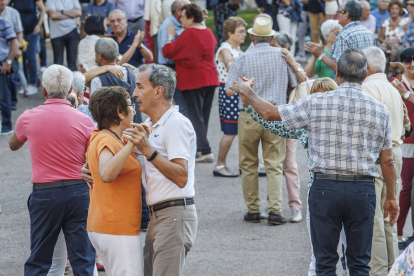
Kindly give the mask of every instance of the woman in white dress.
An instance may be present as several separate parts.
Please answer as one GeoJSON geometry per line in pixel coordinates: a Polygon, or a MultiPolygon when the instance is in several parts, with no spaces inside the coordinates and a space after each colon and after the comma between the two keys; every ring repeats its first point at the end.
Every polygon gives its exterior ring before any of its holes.
{"type": "Polygon", "coordinates": [[[228,152],[237,133],[237,124],[239,113],[238,105],[239,99],[238,93],[230,97],[226,95],[225,86],[227,79],[227,74],[233,62],[239,55],[243,53],[239,46],[244,42],[246,35],[246,23],[241,17],[230,17],[223,23],[223,32],[226,38],[226,41],[222,43],[216,53],[215,60],[220,83],[219,90],[219,108],[221,128],[224,134],[220,142],[217,164],[213,172],[214,176],[225,177],[237,177],[238,173],[231,173],[226,166],[226,159],[228,152]]]}

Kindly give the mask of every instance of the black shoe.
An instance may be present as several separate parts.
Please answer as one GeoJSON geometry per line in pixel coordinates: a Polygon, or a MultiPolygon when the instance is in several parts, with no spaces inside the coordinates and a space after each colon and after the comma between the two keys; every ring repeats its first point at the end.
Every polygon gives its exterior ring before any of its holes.
{"type": "Polygon", "coordinates": [[[261,217],[260,213],[252,213],[252,214],[247,212],[244,217],[244,220],[249,222],[256,223],[260,223],[261,221],[261,217]]]}
{"type": "Polygon", "coordinates": [[[281,225],[286,223],[286,220],[279,214],[277,214],[273,212],[269,212],[268,223],[270,225],[281,225]]]}
{"type": "MultiPolygon", "coordinates": [[[[266,172],[258,172],[258,176],[261,177],[266,177],[267,176],[266,172]]],[[[240,175],[242,175],[242,173],[241,169],[239,169],[240,175]]]]}
{"type": "Polygon", "coordinates": [[[402,242],[398,242],[398,246],[400,250],[405,250],[408,245],[410,245],[414,240],[414,235],[409,237],[405,240],[407,241],[402,242]]]}

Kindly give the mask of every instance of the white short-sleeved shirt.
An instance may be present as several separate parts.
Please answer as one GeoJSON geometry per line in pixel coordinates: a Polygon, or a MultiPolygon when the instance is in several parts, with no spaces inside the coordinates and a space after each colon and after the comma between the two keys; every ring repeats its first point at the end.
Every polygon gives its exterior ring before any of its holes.
{"type": "MultiPolygon", "coordinates": [[[[70,33],[77,28],[77,18],[67,18],[69,19],[57,20],[50,20],[50,38],[52,39],[60,37],[70,33]]],[[[81,8],[79,0],[48,0],[46,3],[46,11],[53,10],[58,12],[62,11],[69,11],[74,9],[81,8]]]]}
{"type": "Polygon", "coordinates": [[[195,195],[194,185],[195,175],[194,177],[196,148],[196,135],[190,120],[181,114],[178,106],[173,106],[163,115],[157,123],[153,125],[149,117],[145,122],[151,130],[149,138],[149,142],[152,147],[157,150],[159,154],[170,160],[177,159],[184,159],[188,161],[188,181],[186,186],[181,189],[174,183],[168,179],[150,162],[145,158],[145,171],[147,187],[146,188],[146,200],[148,205],[153,205],[163,201],[181,198],[192,197],[195,195]]]}

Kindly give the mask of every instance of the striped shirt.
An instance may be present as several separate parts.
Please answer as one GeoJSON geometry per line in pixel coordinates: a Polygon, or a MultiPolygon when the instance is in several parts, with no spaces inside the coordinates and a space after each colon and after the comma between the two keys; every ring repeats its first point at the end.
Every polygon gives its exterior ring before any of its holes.
{"type": "MultiPolygon", "coordinates": [[[[14,32],[10,23],[3,19],[0,19],[0,61],[2,61],[6,60],[9,54],[10,50],[10,45],[9,41],[16,38],[16,33],[14,32]]],[[[2,67],[0,63],[0,65],[0,70],[2,67]]]]}
{"type": "Polygon", "coordinates": [[[371,46],[375,46],[374,38],[373,34],[367,29],[361,25],[360,21],[354,21],[347,24],[342,30],[333,44],[332,49],[331,56],[332,54],[332,59],[338,62],[340,57],[344,50],[350,48],[354,48],[363,49],[371,46]]]}
{"type": "MultiPolygon", "coordinates": [[[[267,43],[257,43],[252,50],[250,50],[239,56],[233,63],[229,71],[226,84],[226,91],[236,81],[242,76],[249,79],[255,77],[254,88],[255,92],[263,99],[274,105],[282,105],[287,103],[287,95],[288,87],[293,88],[297,86],[297,79],[295,74],[292,69],[281,55],[281,49],[271,46],[267,43]]],[[[243,110],[243,102],[239,99],[239,109],[243,110]]]]}

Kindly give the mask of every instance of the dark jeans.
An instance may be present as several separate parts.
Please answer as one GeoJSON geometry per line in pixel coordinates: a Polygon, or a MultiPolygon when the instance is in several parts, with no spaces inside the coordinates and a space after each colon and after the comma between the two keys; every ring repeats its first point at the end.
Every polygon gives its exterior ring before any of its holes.
{"type": "Polygon", "coordinates": [[[362,275],[367,276],[369,275],[370,268],[368,264],[371,259],[371,250],[376,199],[374,182],[337,182],[334,180],[325,180],[315,179],[309,193],[309,205],[311,238],[316,260],[316,273],[318,276],[323,275],[336,275],[336,267],[338,260],[338,255],[337,250],[341,229],[343,223],[347,242],[346,257],[347,266],[352,276],[362,275]]]}
{"type": "Polygon", "coordinates": [[[47,52],[45,42],[45,38],[41,38],[40,41],[40,50],[39,54],[40,60],[40,66],[42,67],[46,67],[47,65],[47,52]]]}
{"type": "Polygon", "coordinates": [[[30,33],[25,38],[25,39],[28,43],[27,50],[24,54],[23,52],[23,58],[24,70],[26,78],[29,84],[36,86],[37,86],[38,74],[37,63],[36,56],[38,43],[39,41],[40,33],[36,34],[30,33]],[[29,72],[27,72],[27,67],[26,65],[28,62],[29,72]]]}
{"type": "Polygon", "coordinates": [[[54,64],[63,65],[64,57],[64,50],[66,47],[66,58],[68,67],[72,72],[77,70],[76,62],[77,64],[77,49],[79,40],[79,36],[75,28],[73,31],[63,36],[57,38],[51,39],[53,49],[54,59],[54,64]]]}
{"type": "Polygon", "coordinates": [[[19,82],[19,78],[18,71],[17,71],[11,74],[11,88],[10,90],[11,94],[11,98],[12,106],[16,105],[18,101],[17,94],[18,86],[19,82]]]}
{"type": "Polygon", "coordinates": [[[12,76],[11,74],[3,75],[0,74],[0,104],[2,119],[2,132],[6,132],[11,130],[12,128],[12,123],[11,119],[12,115],[12,106],[11,91],[11,87],[12,83],[11,82],[12,76]]]}
{"type": "MultiPolygon", "coordinates": [[[[178,90],[178,88],[176,88],[173,97],[173,101],[174,99],[175,104],[179,106],[179,111],[180,113],[188,118],[188,112],[187,103],[185,99],[182,91],[178,90]]],[[[166,66],[174,70],[175,72],[175,64],[160,64],[166,66]]]]}
{"type": "Polygon", "coordinates": [[[209,143],[207,139],[207,131],[211,108],[214,96],[215,86],[208,86],[197,89],[189,90],[182,91],[182,92],[187,103],[188,112],[188,116],[193,126],[196,133],[197,139],[197,151],[200,151],[202,155],[209,154],[211,153],[211,149],[209,143]]]}
{"type": "Polygon", "coordinates": [[[273,6],[271,4],[265,3],[264,9],[264,13],[267,14],[272,17],[273,23],[273,27],[272,25],[273,30],[278,31],[279,31],[278,23],[276,18],[276,14],[273,13],[273,6]]]}
{"type": "Polygon", "coordinates": [[[90,242],[87,234],[86,227],[89,204],[89,187],[85,184],[33,191],[29,197],[28,204],[31,226],[31,254],[25,265],[25,276],[40,276],[47,275],[52,262],[54,248],[60,232],[62,229],[65,237],[69,259],[75,275],[83,275],[88,276],[93,275],[95,263],[95,251],[90,242]]]}

